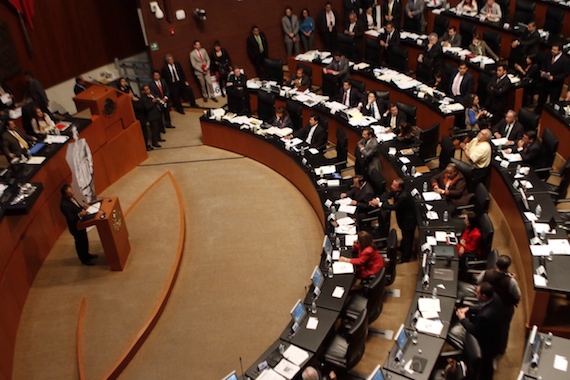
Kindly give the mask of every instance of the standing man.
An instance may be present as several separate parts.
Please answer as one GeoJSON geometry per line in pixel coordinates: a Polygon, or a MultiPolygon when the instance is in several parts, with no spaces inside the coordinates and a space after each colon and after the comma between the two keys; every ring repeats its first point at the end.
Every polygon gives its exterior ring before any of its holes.
{"type": "Polygon", "coordinates": [[[317,17],[317,27],[325,45],[325,50],[332,51],[336,50],[337,38],[337,27],[339,19],[337,12],[332,9],[332,4],[330,1],[326,1],[324,9],[320,11],[317,17]]]}
{"type": "Polygon", "coordinates": [[[346,80],[350,78],[349,68],[350,68],[348,59],[342,55],[338,50],[333,53],[333,59],[330,64],[323,68],[323,73],[338,76],[341,81],[346,80]]]}
{"type": "MultiPolygon", "coordinates": [[[[151,141],[152,147],[161,148],[158,141],[166,141],[161,139],[160,138],[160,133],[163,128],[162,111],[164,107],[161,100],[153,95],[148,84],[142,87],[142,95],[140,99],[146,115],[146,119],[149,121],[151,133],[151,141]]],[[[148,141],[144,141],[147,146],[147,150],[152,150],[148,144],[148,141]]]]}
{"type": "Polygon", "coordinates": [[[511,53],[509,59],[509,66],[513,68],[516,63],[524,67],[526,62],[525,61],[525,56],[538,56],[539,50],[540,36],[535,22],[530,22],[520,38],[513,40],[511,44],[511,53]]]}
{"type": "Polygon", "coordinates": [[[60,210],[65,217],[68,225],[69,231],[74,237],[77,254],[79,259],[83,265],[92,266],[96,264],[91,261],[99,256],[89,253],[89,245],[87,233],[86,229],[78,229],[77,224],[88,214],[85,208],[81,206],[74,196],[71,186],[68,184],[64,184],[60,190],[62,197],[60,204],[60,210]]]}
{"type": "Polygon", "coordinates": [[[201,41],[195,40],[193,45],[195,49],[190,54],[190,61],[200,85],[204,102],[207,102],[209,97],[215,102],[219,102],[216,98],[212,84],[210,70],[210,59],[206,50],[201,47],[201,41]]]}
{"type": "Polygon", "coordinates": [[[49,112],[48,108],[49,100],[42,84],[34,77],[32,73],[28,71],[24,73],[26,85],[24,97],[26,99],[30,99],[39,107],[45,112],[49,112]]]}
{"type": "Polygon", "coordinates": [[[160,132],[166,133],[165,128],[175,128],[171,123],[170,111],[168,103],[170,94],[170,90],[165,80],[161,76],[160,72],[156,69],[153,73],[153,81],[149,83],[149,87],[151,92],[160,104],[161,105],[160,109],[164,118],[164,124],[163,124],[160,132]]]}
{"type": "Polygon", "coordinates": [[[181,114],[185,114],[180,97],[180,93],[185,94],[191,106],[196,108],[196,104],[193,92],[190,86],[180,62],[175,61],[172,54],[166,54],[165,59],[165,65],[162,69],[162,77],[167,81],[170,91],[172,102],[176,110],[181,114]]]}
{"type": "Polygon", "coordinates": [[[424,0],[408,0],[405,9],[405,14],[404,29],[411,32],[419,33],[419,34],[423,33],[424,19],[424,10],[425,4],[424,0]]]}
{"type": "Polygon", "coordinates": [[[264,33],[260,31],[256,25],[252,25],[250,36],[247,39],[247,49],[248,55],[256,71],[256,75],[261,78],[264,77],[265,72],[264,63],[264,59],[268,57],[268,47],[267,40],[264,33]]]}
{"type": "Polygon", "coordinates": [[[230,107],[230,111],[239,114],[250,114],[249,93],[246,86],[247,80],[247,76],[240,71],[242,71],[239,67],[235,66],[233,70],[229,75],[226,83],[226,87],[228,95],[228,106],[230,107]]]}
{"type": "Polygon", "coordinates": [[[468,68],[465,61],[461,61],[459,64],[458,69],[451,78],[449,89],[449,94],[455,99],[464,105],[466,105],[467,96],[474,91],[474,78],[472,74],[468,72],[468,68]]]}
{"type": "Polygon", "coordinates": [[[570,72],[570,66],[569,59],[562,53],[561,44],[557,43],[552,45],[551,50],[551,55],[550,59],[546,59],[542,69],[540,73],[539,92],[538,104],[535,111],[538,115],[549,98],[551,103],[559,100],[565,79],[570,72]]]}
{"type": "Polygon", "coordinates": [[[493,114],[492,121],[496,123],[505,113],[508,107],[508,97],[511,86],[511,82],[507,76],[507,67],[503,64],[498,64],[496,71],[496,75],[488,82],[487,87],[488,95],[486,108],[493,114]]]}
{"type": "Polygon", "coordinates": [[[358,142],[355,154],[356,161],[355,164],[355,170],[358,175],[369,175],[373,169],[381,170],[380,156],[378,150],[378,142],[375,136],[374,131],[370,126],[363,129],[361,136],[363,138],[358,142]]]}
{"type": "Polygon", "coordinates": [[[510,326],[510,323],[514,314],[514,310],[518,305],[521,299],[521,292],[516,279],[516,275],[508,271],[511,264],[511,257],[504,255],[500,255],[496,264],[496,268],[487,270],[481,273],[477,279],[478,285],[486,282],[492,285],[494,292],[499,296],[503,303],[505,314],[503,320],[503,326],[500,330],[501,334],[501,339],[498,351],[499,354],[504,354],[507,346],[510,326]]]}
{"type": "Polygon", "coordinates": [[[400,29],[402,16],[402,7],[399,1],[393,0],[388,0],[383,2],[382,9],[382,15],[384,15],[384,20],[387,22],[392,22],[395,29],[398,30],[400,29]]]}
{"type": "Polygon", "coordinates": [[[82,92],[86,90],[86,83],[82,76],[78,76],[80,77],[76,77],[75,82],[76,82],[74,88],[74,94],[77,95],[82,92]]]}
{"type": "Polygon", "coordinates": [[[379,43],[381,47],[381,58],[385,63],[390,62],[389,57],[394,46],[398,46],[400,43],[400,33],[395,27],[393,21],[388,21],[385,25],[385,32],[380,35],[379,39],[379,43]]]}
{"type": "Polygon", "coordinates": [[[362,52],[364,33],[366,30],[366,26],[363,21],[358,18],[355,12],[350,13],[346,28],[343,33],[348,36],[352,39],[352,60],[361,60],[362,56],[362,52]]]}
{"type": "Polygon", "coordinates": [[[297,55],[300,51],[299,46],[299,23],[298,19],[296,15],[292,13],[292,9],[289,5],[285,9],[285,15],[282,17],[281,22],[284,33],[284,38],[287,54],[287,60],[293,54],[297,55]]]}
{"type": "Polygon", "coordinates": [[[423,51],[418,55],[417,60],[421,65],[418,65],[418,73],[421,69],[424,73],[424,77],[432,82],[435,80],[435,74],[442,73],[443,63],[443,52],[436,33],[430,33],[428,37],[428,41],[426,45],[424,45],[423,51]]]}

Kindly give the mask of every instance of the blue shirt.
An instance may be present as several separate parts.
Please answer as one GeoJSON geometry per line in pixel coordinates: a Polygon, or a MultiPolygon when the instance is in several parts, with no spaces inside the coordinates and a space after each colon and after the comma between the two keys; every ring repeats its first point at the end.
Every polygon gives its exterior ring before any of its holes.
{"type": "Polygon", "coordinates": [[[314,31],[315,27],[314,21],[312,17],[309,16],[301,21],[300,26],[300,31],[303,33],[311,31],[314,31]]]}

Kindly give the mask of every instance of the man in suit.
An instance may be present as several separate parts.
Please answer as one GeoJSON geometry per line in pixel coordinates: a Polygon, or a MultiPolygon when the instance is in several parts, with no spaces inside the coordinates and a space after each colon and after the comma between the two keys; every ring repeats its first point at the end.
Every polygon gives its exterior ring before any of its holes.
{"type": "Polygon", "coordinates": [[[447,30],[439,40],[440,43],[445,47],[460,47],[461,45],[462,40],[461,35],[458,34],[456,29],[455,26],[450,26],[447,30]]]}
{"type": "Polygon", "coordinates": [[[457,168],[456,164],[450,163],[446,166],[445,170],[432,177],[431,183],[433,191],[444,196],[448,204],[448,208],[453,216],[458,206],[468,205],[471,196],[467,191],[467,184],[465,178],[457,168]]]}
{"type": "Polygon", "coordinates": [[[525,56],[538,56],[539,50],[540,36],[535,22],[530,22],[527,26],[527,28],[519,39],[513,40],[511,44],[511,54],[509,58],[509,64],[512,68],[516,64],[522,65],[524,68],[526,62],[525,61],[525,56]]]}
{"type": "Polygon", "coordinates": [[[264,33],[260,31],[256,25],[252,25],[251,32],[247,39],[247,49],[248,55],[256,71],[256,75],[261,78],[264,77],[265,72],[264,65],[264,59],[268,57],[268,45],[267,40],[264,33]]]}
{"type": "Polygon", "coordinates": [[[375,169],[381,171],[381,167],[380,158],[378,150],[378,142],[375,136],[374,131],[370,126],[363,129],[362,134],[361,133],[362,138],[357,145],[355,155],[356,160],[355,165],[355,170],[357,174],[364,175],[368,175],[375,169]]]}
{"type": "Polygon", "coordinates": [[[402,7],[400,2],[395,0],[388,0],[383,2],[382,9],[382,14],[384,17],[385,22],[391,22],[396,30],[399,30],[400,28],[402,16],[402,7]]]}
{"type": "Polygon", "coordinates": [[[185,114],[181,101],[180,94],[182,93],[186,95],[191,106],[196,108],[196,104],[193,92],[190,86],[180,62],[174,60],[173,55],[169,53],[165,57],[165,64],[162,70],[162,76],[166,81],[169,87],[172,102],[176,110],[181,114],[185,114]]]}
{"type": "Polygon", "coordinates": [[[365,11],[359,16],[360,20],[364,25],[366,30],[372,30],[377,28],[379,24],[377,21],[377,17],[375,9],[375,7],[371,5],[366,7],[365,11]]]}
{"type": "Polygon", "coordinates": [[[501,299],[494,291],[492,285],[487,282],[483,282],[477,286],[476,292],[476,296],[479,301],[479,305],[472,307],[465,307],[456,309],[456,315],[463,329],[457,328],[452,328],[458,337],[468,332],[474,336],[477,340],[481,349],[482,355],[480,378],[492,380],[493,376],[493,358],[499,353],[501,337],[501,328],[503,325],[502,319],[504,315],[504,309],[501,299]]]}
{"type": "Polygon", "coordinates": [[[513,145],[522,139],[524,131],[524,127],[517,119],[517,113],[513,110],[509,110],[506,114],[504,119],[503,119],[493,126],[492,131],[495,138],[507,138],[507,142],[506,145],[513,145]]]}
{"type": "Polygon", "coordinates": [[[487,0],[486,4],[482,7],[480,11],[480,15],[485,16],[486,20],[490,21],[491,22],[497,22],[501,21],[502,17],[502,11],[500,5],[495,2],[495,0],[487,0]]]}
{"type": "Polygon", "coordinates": [[[338,94],[337,101],[345,105],[349,108],[353,108],[358,106],[358,105],[362,100],[362,95],[358,89],[354,88],[349,80],[344,80],[342,86],[342,87],[338,94]]]}
{"type": "Polygon", "coordinates": [[[456,72],[451,76],[448,92],[449,95],[452,96],[458,101],[465,105],[466,104],[467,96],[474,91],[474,78],[472,74],[468,72],[467,64],[463,61],[461,61],[456,72]]]}
{"type": "Polygon", "coordinates": [[[338,15],[336,11],[332,9],[332,3],[329,1],[327,1],[323,10],[320,11],[317,16],[316,25],[319,32],[320,33],[324,43],[325,49],[329,51],[333,51],[336,49],[337,41],[337,26],[340,20],[338,15]]]}
{"type": "Polygon", "coordinates": [[[190,61],[200,85],[203,97],[203,101],[207,102],[210,97],[214,102],[218,102],[215,95],[211,80],[210,65],[211,61],[207,52],[201,45],[200,41],[195,40],[193,45],[195,49],[190,52],[190,61]]]}
{"type": "Polygon", "coordinates": [[[24,77],[26,84],[24,99],[30,99],[39,107],[45,112],[49,112],[48,108],[49,100],[42,84],[34,77],[32,73],[28,71],[29,72],[25,72],[24,77]]]}
{"type": "Polygon", "coordinates": [[[492,51],[485,41],[481,39],[480,35],[474,35],[472,42],[469,46],[469,50],[476,56],[488,56],[492,58],[496,61],[500,60],[496,53],[492,51]]]}
{"type": "Polygon", "coordinates": [[[170,97],[170,90],[167,83],[161,76],[160,72],[156,69],[153,73],[153,81],[148,84],[149,88],[154,97],[157,98],[157,102],[161,105],[160,109],[164,118],[164,122],[160,131],[160,132],[164,133],[166,132],[164,128],[175,128],[171,123],[171,119],[169,106],[168,102],[170,97]]]}
{"type": "Polygon", "coordinates": [[[366,25],[362,21],[358,19],[357,15],[354,12],[349,15],[349,19],[345,29],[344,34],[352,38],[352,49],[353,53],[351,58],[357,61],[362,59],[362,52],[364,33],[366,30],[366,25]]]}
{"type": "Polygon", "coordinates": [[[515,151],[519,153],[522,158],[522,162],[535,169],[539,168],[543,166],[543,159],[541,143],[538,139],[536,131],[531,130],[523,133],[523,135],[521,139],[517,141],[517,147],[515,151]]]}
{"type": "MultiPolygon", "coordinates": [[[[153,94],[149,86],[145,85],[142,89],[142,95],[140,99],[147,119],[149,121],[151,133],[151,143],[152,147],[161,148],[159,141],[166,141],[160,138],[160,134],[163,129],[162,109],[164,108],[163,102],[153,94]]],[[[146,141],[147,146],[147,150],[151,150],[151,149],[146,141]]]]}
{"type": "Polygon", "coordinates": [[[91,260],[96,258],[99,256],[89,253],[89,243],[86,229],[78,229],[77,225],[82,219],[88,215],[87,210],[79,204],[79,203],[75,198],[71,186],[68,184],[64,184],[60,190],[62,197],[60,204],[60,210],[66,219],[68,225],[69,231],[74,237],[76,250],[79,259],[83,265],[90,266],[96,265],[91,260]]]}
{"type": "Polygon", "coordinates": [[[425,4],[424,0],[408,0],[404,12],[405,13],[404,20],[404,29],[408,31],[417,33],[422,34],[425,22],[424,21],[424,10],[425,4]]]}
{"type": "Polygon", "coordinates": [[[544,104],[550,99],[550,102],[555,102],[559,100],[565,79],[570,73],[570,59],[563,54],[560,44],[553,44],[551,48],[551,57],[545,60],[543,67],[540,73],[539,92],[538,104],[535,110],[539,115],[544,104]]]}
{"type": "Polygon", "coordinates": [[[384,116],[382,120],[382,124],[387,127],[391,128],[396,134],[399,129],[401,125],[405,124],[407,121],[407,117],[404,112],[400,112],[398,107],[396,103],[391,103],[388,111],[384,113],[384,116]]]}
{"type": "Polygon", "coordinates": [[[226,87],[228,94],[228,105],[230,108],[231,112],[235,112],[239,114],[250,114],[249,93],[246,86],[247,81],[247,77],[239,67],[235,66],[233,71],[229,75],[226,83],[226,87]]]}
{"type": "Polygon", "coordinates": [[[401,178],[395,178],[390,185],[390,193],[382,197],[382,203],[378,197],[370,201],[370,205],[374,207],[380,207],[385,210],[392,210],[396,212],[396,217],[398,225],[402,232],[402,239],[400,245],[400,249],[402,256],[398,259],[398,263],[410,262],[411,257],[415,231],[417,223],[416,218],[415,203],[412,196],[405,188],[405,181],[401,178]],[[392,205],[388,201],[391,197],[394,201],[392,205]]]}
{"type": "Polygon", "coordinates": [[[299,46],[299,23],[298,19],[296,15],[292,13],[292,9],[289,5],[285,9],[285,15],[282,17],[281,22],[284,34],[284,40],[286,48],[287,54],[287,60],[293,54],[297,55],[300,51],[299,46]]]}
{"type": "Polygon", "coordinates": [[[8,120],[5,130],[2,135],[2,151],[6,158],[10,161],[23,156],[29,156],[28,151],[29,149],[37,139],[24,133],[17,131],[15,122],[12,120],[8,120]]]}
{"type": "Polygon", "coordinates": [[[499,64],[497,67],[495,76],[491,78],[487,85],[487,90],[488,94],[486,107],[493,115],[492,121],[497,122],[505,113],[508,107],[508,99],[509,91],[511,88],[511,83],[507,75],[507,67],[503,64],[499,64]]]}
{"type": "Polygon", "coordinates": [[[366,215],[366,214],[372,207],[368,204],[374,197],[374,191],[371,185],[368,184],[365,180],[363,175],[358,174],[353,177],[353,186],[348,192],[344,192],[340,194],[340,199],[347,198],[347,197],[352,199],[350,205],[357,206],[356,216],[358,221],[366,215]]]}
{"type": "Polygon", "coordinates": [[[438,41],[438,37],[436,33],[429,33],[428,42],[424,47],[422,53],[418,54],[417,61],[419,62],[418,69],[418,76],[422,71],[421,77],[425,79],[428,83],[435,81],[435,76],[434,74],[442,72],[443,64],[443,52],[441,46],[438,41]]]}
{"type": "Polygon", "coordinates": [[[379,43],[381,47],[381,59],[385,62],[389,62],[389,55],[391,54],[393,47],[400,45],[400,33],[395,27],[393,21],[388,21],[385,25],[385,32],[379,36],[379,43]]]}
{"type": "MultiPolygon", "coordinates": [[[[319,125],[319,120],[318,115],[314,114],[310,116],[308,125],[305,127],[294,132],[292,136],[299,138],[308,144],[312,147],[317,149],[322,152],[326,146],[328,137],[325,129],[319,125]]],[[[291,135],[287,137],[290,139],[291,135]]]]}
{"type": "Polygon", "coordinates": [[[288,81],[288,85],[298,88],[304,87],[310,89],[312,84],[311,78],[307,75],[302,67],[297,67],[295,74],[293,74],[289,82],[288,81]]]}
{"type": "Polygon", "coordinates": [[[375,91],[368,91],[365,104],[360,104],[359,108],[361,112],[364,116],[371,116],[377,120],[381,120],[382,116],[386,111],[387,106],[386,106],[385,102],[377,98],[375,91]]]}
{"type": "Polygon", "coordinates": [[[349,71],[349,60],[345,57],[338,51],[334,51],[333,54],[333,59],[330,64],[323,68],[323,73],[338,76],[341,81],[347,80],[350,76],[349,71]]]}
{"type": "Polygon", "coordinates": [[[76,77],[75,82],[76,82],[74,88],[74,94],[77,95],[82,92],[86,90],[86,84],[84,79],[82,78],[84,77],[78,76],[80,77],[76,77]]]}

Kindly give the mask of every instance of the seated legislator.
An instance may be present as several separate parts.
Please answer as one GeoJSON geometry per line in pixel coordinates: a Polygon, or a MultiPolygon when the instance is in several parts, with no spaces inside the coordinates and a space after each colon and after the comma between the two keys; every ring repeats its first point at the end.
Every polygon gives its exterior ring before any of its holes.
{"type": "Polygon", "coordinates": [[[387,127],[394,131],[398,131],[400,126],[401,125],[407,122],[407,117],[404,112],[400,112],[398,107],[396,103],[391,103],[388,111],[385,112],[382,120],[382,124],[387,127]]]}
{"type": "Polygon", "coordinates": [[[499,22],[502,18],[502,11],[500,5],[495,2],[495,0],[487,0],[486,4],[482,7],[480,11],[480,15],[486,17],[484,18],[490,22],[499,22]]]}
{"type": "Polygon", "coordinates": [[[349,79],[342,82],[342,87],[337,97],[337,101],[344,105],[345,105],[349,108],[357,107],[359,103],[361,103],[363,96],[359,90],[353,87],[349,79]]]}
{"type": "Polygon", "coordinates": [[[15,122],[12,120],[8,120],[5,130],[2,135],[2,149],[3,153],[9,161],[23,157],[29,157],[29,149],[37,139],[24,133],[17,131],[15,122]]]}
{"type": "Polygon", "coordinates": [[[412,125],[410,122],[405,122],[400,125],[399,132],[397,135],[397,140],[407,143],[412,144],[419,142],[419,134],[421,133],[421,129],[412,125]]]}
{"type": "Polygon", "coordinates": [[[447,30],[438,41],[445,47],[460,47],[461,45],[462,40],[461,35],[458,34],[455,26],[450,26],[447,30]]]}
{"type": "Polygon", "coordinates": [[[506,114],[504,119],[503,119],[493,126],[492,130],[494,138],[507,138],[507,143],[504,145],[514,145],[518,141],[522,139],[524,131],[524,128],[520,122],[518,122],[516,112],[510,109],[506,114]]]}
{"type": "Polygon", "coordinates": [[[312,82],[311,78],[307,75],[302,67],[298,67],[295,73],[287,83],[288,85],[293,87],[296,88],[306,88],[310,90],[311,88],[312,82]]]}
{"type": "Polygon", "coordinates": [[[453,97],[458,101],[465,105],[468,95],[473,92],[474,88],[474,78],[472,74],[468,72],[468,68],[466,62],[461,61],[457,69],[450,79],[449,87],[446,92],[453,97]]]}
{"type": "Polygon", "coordinates": [[[377,28],[379,24],[376,20],[376,12],[374,12],[374,7],[370,4],[366,6],[366,7],[360,16],[361,22],[363,22],[367,30],[372,30],[377,28]]]}
{"type": "Polygon", "coordinates": [[[352,199],[350,205],[357,206],[357,213],[366,212],[369,208],[369,203],[374,197],[374,192],[372,186],[365,181],[364,176],[360,175],[356,175],[352,178],[353,180],[353,186],[348,192],[344,192],[340,194],[340,199],[347,198],[347,197],[352,199]]]}
{"type": "Polygon", "coordinates": [[[456,6],[456,10],[462,13],[469,15],[476,15],[478,12],[478,5],[477,0],[463,0],[456,6]]]}
{"type": "Polygon", "coordinates": [[[469,50],[476,56],[487,56],[492,58],[496,61],[499,61],[499,56],[489,47],[485,41],[483,41],[479,35],[474,35],[472,42],[469,46],[469,50]]]}
{"type": "Polygon", "coordinates": [[[359,105],[361,113],[365,116],[370,116],[375,119],[380,120],[382,116],[386,111],[386,106],[384,102],[376,97],[376,93],[373,91],[369,91],[367,97],[366,104],[359,105]]]}
{"type": "Polygon", "coordinates": [[[312,114],[309,119],[309,122],[307,126],[294,132],[292,136],[290,135],[285,138],[291,139],[293,135],[293,137],[299,138],[308,144],[312,147],[317,149],[322,152],[326,146],[327,142],[327,133],[325,129],[319,125],[319,118],[316,114],[312,114]]]}
{"type": "Polygon", "coordinates": [[[487,170],[491,162],[492,149],[490,144],[491,136],[491,131],[488,129],[484,129],[479,131],[476,137],[472,139],[469,143],[461,142],[460,146],[463,151],[463,155],[469,164],[474,168],[472,180],[476,182],[484,180],[488,174],[487,170]]]}
{"type": "Polygon", "coordinates": [[[323,68],[323,73],[338,76],[340,80],[344,81],[350,77],[349,70],[349,60],[345,57],[338,51],[333,52],[333,59],[330,64],[323,68]]]}
{"type": "Polygon", "coordinates": [[[293,128],[292,120],[291,119],[288,113],[284,107],[280,106],[279,105],[276,109],[275,113],[275,117],[272,122],[272,125],[277,127],[280,128],[293,128]]]}
{"type": "Polygon", "coordinates": [[[541,144],[537,137],[537,133],[533,130],[524,132],[522,138],[517,141],[516,148],[508,149],[508,153],[519,153],[522,158],[522,162],[535,169],[542,167],[543,163],[543,156],[541,144]]]}
{"type": "Polygon", "coordinates": [[[379,43],[381,47],[381,58],[384,62],[388,62],[388,58],[392,52],[393,47],[400,45],[400,33],[395,27],[393,22],[387,22],[385,26],[385,31],[379,37],[379,43]]]}
{"type": "Polygon", "coordinates": [[[48,114],[43,112],[40,107],[34,107],[33,112],[33,116],[31,122],[32,128],[35,134],[39,136],[40,135],[44,136],[55,129],[55,124],[48,114]]]}
{"type": "Polygon", "coordinates": [[[358,257],[354,258],[348,258],[343,256],[339,257],[339,262],[348,262],[352,264],[356,267],[356,276],[360,279],[365,279],[375,275],[384,267],[385,263],[376,246],[371,235],[365,231],[359,231],[357,240],[352,247],[352,253],[358,253],[358,257]]]}
{"type": "Polygon", "coordinates": [[[373,128],[367,127],[362,130],[362,138],[357,145],[355,155],[356,162],[355,163],[355,170],[357,174],[367,175],[371,173],[373,169],[381,170],[381,163],[378,148],[378,142],[375,136],[373,128]]]}
{"type": "MultiPolygon", "coordinates": [[[[445,199],[451,201],[450,207],[456,210],[456,206],[460,206],[467,205],[470,199],[470,195],[467,191],[467,184],[465,179],[459,171],[454,163],[450,163],[446,166],[445,170],[432,177],[431,184],[434,192],[438,193],[445,197],[445,199]]],[[[453,215],[455,210],[451,210],[453,215]]]]}

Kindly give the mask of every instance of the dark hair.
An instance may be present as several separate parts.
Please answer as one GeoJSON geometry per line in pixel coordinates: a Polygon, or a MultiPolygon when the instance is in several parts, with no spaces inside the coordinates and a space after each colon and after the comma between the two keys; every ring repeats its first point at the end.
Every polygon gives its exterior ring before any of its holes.
{"type": "Polygon", "coordinates": [[[308,9],[307,8],[303,8],[301,11],[300,16],[300,20],[302,21],[306,18],[303,15],[304,11],[307,11],[307,17],[311,16],[310,15],[310,13],[308,9]]]}
{"type": "Polygon", "coordinates": [[[325,7],[327,5],[331,5],[332,7],[332,5],[331,1],[326,1],[325,3],[325,7]]]}
{"type": "Polygon", "coordinates": [[[385,27],[387,27],[389,25],[393,27],[394,27],[394,23],[391,21],[389,21],[385,23],[385,27]]]}
{"type": "Polygon", "coordinates": [[[404,189],[405,182],[402,178],[398,177],[393,180],[398,184],[400,190],[404,189]]]}
{"type": "Polygon", "coordinates": [[[511,259],[509,256],[505,255],[500,255],[496,263],[497,268],[502,271],[507,271],[509,267],[511,264],[511,259]]]}
{"type": "Polygon", "coordinates": [[[152,74],[156,73],[161,74],[159,70],[154,70],[153,69],[152,74]]]}
{"type": "Polygon", "coordinates": [[[67,190],[67,189],[71,187],[69,184],[63,184],[60,189],[60,192],[62,196],[64,196],[67,190]]]}
{"type": "Polygon", "coordinates": [[[536,131],[532,130],[530,130],[523,133],[530,139],[535,140],[537,136],[537,135],[536,131]]]}
{"type": "Polygon", "coordinates": [[[470,229],[477,228],[478,228],[479,224],[479,221],[477,215],[473,212],[471,211],[467,213],[467,218],[469,222],[470,229]]]}
{"type": "Polygon", "coordinates": [[[448,29],[449,30],[457,31],[456,27],[452,25],[453,26],[449,26],[448,29]]]}
{"type": "Polygon", "coordinates": [[[312,118],[316,120],[318,122],[320,121],[319,117],[316,113],[312,113],[314,114],[311,114],[310,118],[312,118]]]}
{"type": "Polygon", "coordinates": [[[504,64],[498,64],[497,66],[497,70],[498,68],[502,68],[503,70],[507,71],[507,66],[504,64]]]}
{"type": "Polygon", "coordinates": [[[251,30],[252,32],[254,29],[258,29],[258,26],[256,25],[252,25],[251,30]]]}
{"type": "Polygon", "coordinates": [[[470,93],[467,98],[467,104],[469,108],[473,106],[474,101],[476,97],[478,97],[479,96],[475,93],[470,93]]]}
{"type": "Polygon", "coordinates": [[[398,105],[396,103],[392,102],[391,104],[390,102],[389,108],[395,107],[399,109],[398,105]]]}
{"type": "Polygon", "coordinates": [[[292,7],[289,5],[288,4],[285,8],[285,11],[290,10],[292,11],[292,7]]]}
{"type": "Polygon", "coordinates": [[[374,129],[370,127],[366,127],[363,129],[363,133],[365,131],[367,132],[369,136],[373,137],[375,136],[374,129]]]}
{"type": "Polygon", "coordinates": [[[342,56],[342,53],[338,50],[334,50],[332,54],[332,55],[336,57],[337,56],[342,56]]]}
{"type": "Polygon", "coordinates": [[[284,116],[288,116],[288,113],[285,107],[281,106],[277,106],[275,110],[276,114],[279,113],[280,113],[284,116]]]}
{"type": "Polygon", "coordinates": [[[219,46],[221,46],[221,44],[219,40],[216,40],[214,43],[214,47],[219,46]]]}
{"type": "Polygon", "coordinates": [[[342,84],[344,85],[344,83],[348,83],[351,87],[352,85],[352,84],[350,80],[346,79],[347,80],[343,80],[342,84]]]}
{"type": "Polygon", "coordinates": [[[197,39],[193,41],[193,45],[194,45],[198,42],[201,42],[197,39]]]}
{"type": "Polygon", "coordinates": [[[366,231],[360,231],[358,234],[358,242],[360,247],[360,251],[368,247],[372,247],[375,251],[377,248],[373,240],[373,238],[371,234],[366,231]]]}
{"type": "Polygon", "coordinates": [[[467,66],[467,62],[465,60],[461,60],[458,65],[458,67],[465,66],[467,66]]]}
{"type": "Polygon", "coordinates": [[[481,282],[483,283],[479,284],[480,289],[479,293],[484,296],[485,296],[487,300],[489,300],[493,298],[494,294],[494,290],[491,284],[487,282],[481,282]]]}

